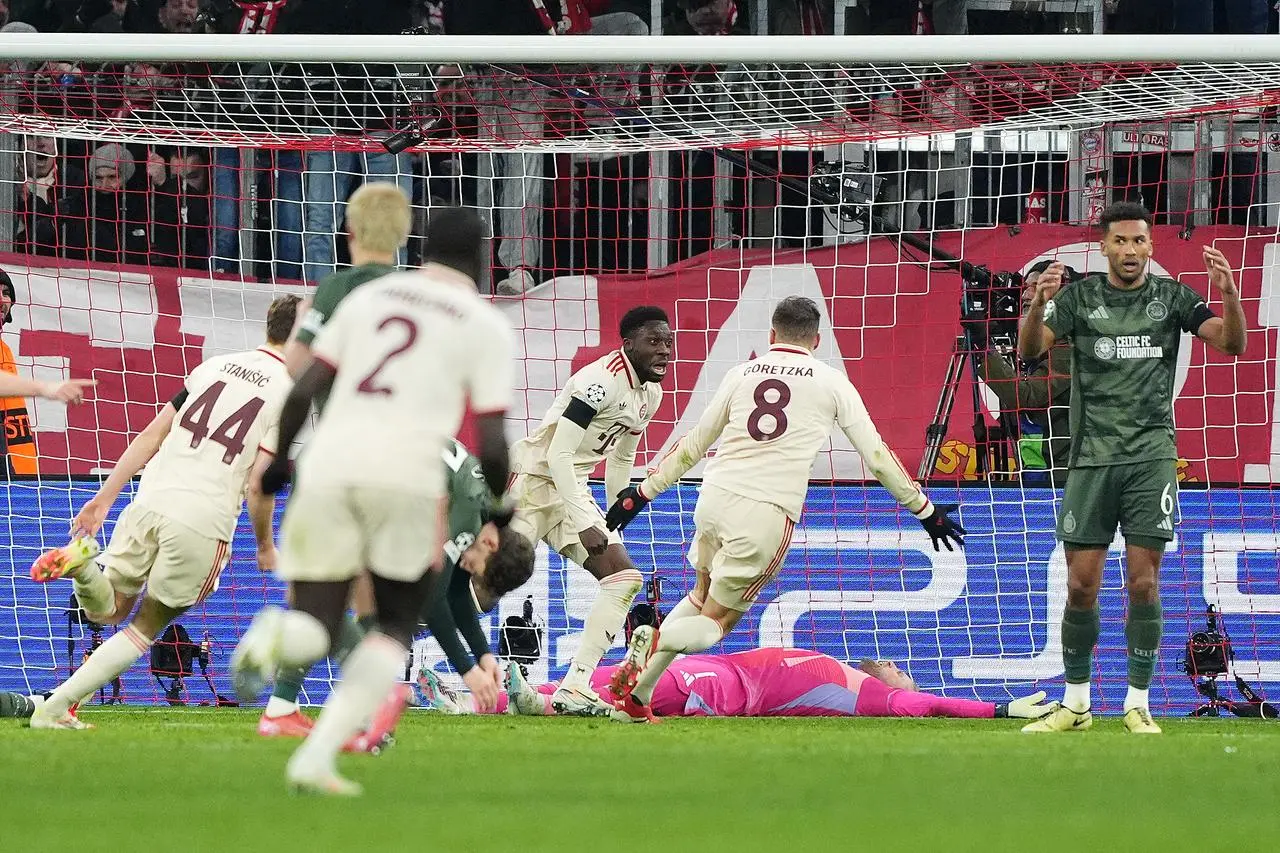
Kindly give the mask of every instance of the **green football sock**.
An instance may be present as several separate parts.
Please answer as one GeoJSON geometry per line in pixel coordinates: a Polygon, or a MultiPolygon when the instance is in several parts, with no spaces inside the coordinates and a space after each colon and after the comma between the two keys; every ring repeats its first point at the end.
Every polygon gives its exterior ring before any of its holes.
{"type": "Polygon", "coordinates": [[[1090,681],[1092,654],[1100,633],[1100,620],[1099,609],[1096,605],[1087,609],[1078,609],[1067,606],[1064,611],[1061,632],[1065,680],[1069,683],[1084,683],[1090,681]]]}
{"type": "Polygon", "coordinates": [[[340,664],[346,657],[361,641],[368,632],[376,623],[376,617],[362,617],[358,619],[348,613],[339,629],[337,640],[334,644],[330,655],[334,661],[340,664]]]}
{"type": "Polygon", "coordinates": [[[271,698],[281,700],[287,703],[296,704],[299,695],[305,678],[309,671],[309,667],[298,667],[296,668],[281,668],[277,671],[271,698]]]}
{"type": "Polygon", "coordinates": [[[1141,690],[1148,690],[1152,677],[1163,628],[1161,605],[1158,601],[1146,604],[1130,604],[1125,629],[1128,651],[1128,685],[1141,690]]]}

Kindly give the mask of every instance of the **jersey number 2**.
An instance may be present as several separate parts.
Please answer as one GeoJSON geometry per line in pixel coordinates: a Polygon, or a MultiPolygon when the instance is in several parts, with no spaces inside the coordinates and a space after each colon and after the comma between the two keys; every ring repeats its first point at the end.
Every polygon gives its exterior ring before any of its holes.
{"type": "Polygon", "coordinates": [[[412,347],[416,341],[419,331],[417,325],[412,319],[399,315],[392,315],[383,319],[377,328],[380,333],[393,325],[403,326],[405,338],[403,342],[386,353],[375,366],[356,386],[359,393],[387,396],[393,394],[393,389],[389,386],[377,384],[378,375],[392,359],[402,354],[412,347]]]}
{"type": "Polygon", "coordinates": [[[192,434],[190,448],[197,448],[206,437],[224,448],[223,463],[230,465],[245,450],[245,439],[265,401],[258,397],[252,398],[211,430],[210,421],[214,407],[226,386],[226,382],[218,381],[211,385],[185,408],[178,423],[192,434]]]}
{"type": "Polygon", "coordinates": [[[756,441],[768,441],[779,437],[786,431],[788,424],[785,408],[791,400],[791,389],[786,383],[776,379],[767,379],[757,384],[753,397],[756,406],[747,419],[747,431],[749,436],[756,441]],[[767,415],[773,419],[772,431],[766,432],[761,429],[761,421],[767,415]],[[769,399],[770,392],[775,392],[776,396],[773,400],[769,399]]]}

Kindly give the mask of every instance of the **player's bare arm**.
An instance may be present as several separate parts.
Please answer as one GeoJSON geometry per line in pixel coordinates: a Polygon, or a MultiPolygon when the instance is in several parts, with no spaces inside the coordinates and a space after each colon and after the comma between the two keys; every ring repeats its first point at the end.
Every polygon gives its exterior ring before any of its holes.
{"type": "Polygon", "coordinates": [[[310,359],[311,349],[309,344],[298,339],[299,331],[306,326],[313,303],[311,296],[302,300],[298,307],[297,318],[289,340],[285,345],[284,354],[286,367],[291,377],[298,377],[306,367],[310,359]]]}
{"type": "Polygon", "coordinates": [[[1196,331],[1197,336],[1214,349],[1228,355],[1240,355],[1244,353],[1247,343],[1246,322],[1238,288],[1228,261],[1221,251],[1208,246],[1203,246],[1203,257],[1206,270],[1211,284],[1221,297],[1223,304],[1223,316],[1206,319],[1196,331]]]}
{"type": "Polygon", "coordinates": [[[246,500],[251,525],[255,535],[257,550],[257,564],[260,572],[267,573],[276,570],[277,554],[273,534],[273,518],[275,506],[274,496],[265,494],[260,487],[261,478],[274,457],[273,453],[260,448],[255,459],[253,468],[248,481],[246,500]]]}
{"type": "Polygon", "coordinates": [[[292,388],[282,407],[279,427],[278,454],[274,456],[256,481],[264,494],[273,495],[282,489],[291,479],[288,451],[307,421],[313,399],[319,394],[325,393],[331,388],[337,369],[322,360],[313,358],[309,366],[292,388]]]}
{"type": "Polygon", "coordinates": [[[0,374],[0,396],[31,397],[53,400],[69,404],[78,404],[83,401],[83,395],[85,390],[96,385],[96,380],[72,379],[59,383],[44,382],[25,378],[5,372],[0,374]]]}
{"type": "Polygon", "coordinates": [[[1018,345],[1019,355],[1025,359],[1033,359],[1039,357],[1054,344],[1056,336],[1044,323],[1044,315],[1047,303],[1060,291],[1065,266],[1061,263],[1053,263],[1039,276],[1028,312],[1019,330],[1018,345]]]}
{"type": "Polygon", "coordinates": [[[81,510],[72,523],[72,538],[83,536],[94,537],[101,527],[107,514],[125,485],[153,458],[171,429],[177,410],[174,402],[168,402],[147,426],[130,443],[96,494],[81,510]]]}
{"type": "Polygon", "coordinates": [[[500,496],[504,494],[510,474],[509,461],[509,449],[504,429],[505,412],[493,412],[477,415],[475,421],[477,437],[477,456],[484,479],[493,495],[500,496]]]}

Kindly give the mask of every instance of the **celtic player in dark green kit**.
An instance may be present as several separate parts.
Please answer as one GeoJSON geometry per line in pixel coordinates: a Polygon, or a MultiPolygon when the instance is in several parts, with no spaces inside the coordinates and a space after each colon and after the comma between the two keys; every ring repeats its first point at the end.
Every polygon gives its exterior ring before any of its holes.
{"type": "Polygon", "coordinates": [[[1228,260],[1216,248],[1202,248],[1208,280],[1223,302],[1223,317],[1216,317],[1199,294],[1179,282],[1146,272],[1153,247],[1151,214],[1139,204],[1121,201],[1103,211],[1101,249],[1108,262],[1108,272],[1089,275],[1060,289],[1062,264],[1054,264],[1043,274],[1018,339],[1021,356],[1034,359],[1061,338],[1072,345],[1071,436],[1069,471],[1056,531],[1065,548],[1069,591],[1061,628],[1066,687],[1064,698],[1048,715],[1022,729],[1028,733],[1080,730],[1091,726],[1089,678],[1093,651],[1101,628],[1097,600],[1107,553],[1118,526],[1125,539],[1126,586],[1129,602],[1126,624],[1129,687],[1124,704],[1124,723],[1130,733],[1160,733],[1149,712],[1147,694],[1163,629],[1157,579],[1165,545],[1173,539],[1176,509],[1176,447],[1173,420],[1174,378],[1182,333],[1192,333],[1220,352],[1237,356],[1246,349],[1245,319],[1228,260]]]}

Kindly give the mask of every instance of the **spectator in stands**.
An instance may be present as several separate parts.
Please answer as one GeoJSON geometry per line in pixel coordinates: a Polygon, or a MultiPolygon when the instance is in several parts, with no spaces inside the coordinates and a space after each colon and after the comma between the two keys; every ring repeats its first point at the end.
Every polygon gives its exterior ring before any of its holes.
{"type": "Polygon", "coordinates": [[[151,191],[149,257],[151,264],[192,269],[205,269],[209,259],[210,227],[210,204],[207,154],[203,149],[193,148],[151,154],[158,159],[161,180],[153,183],[151,191]]]}
{"type": "MultiPolygon", "coordinates": [[[[1051,348],[1040,358],[1016,366],[1016,351],[1009,356],[992,347],[987,335],[987,322],[966,322],[974,348],[979,373],[998,398],[1001,412],[1013,415],[1018,427],[1016,438],[1019,455],[1019,469],[1023,485],[1060,487],[1065,484],[1070,448],[1069,402],[1071,387],[1071,351],[1069,343],[1062,343],[1051,348]]],[[[1042,260],[1031,267],[1026,274],[1021,299],[1022,317],[1028,313],[1038,278],[1053,261],[1042,260]]],[[[1067,284],[1082,277],[1068,266],[1062,279],[1067,284]]]]}
{"type": "Polygon", "coordinates": [[[676,8],[663,18],[663,35],[750,35],[749,21],[740,8],[737,0],[678,0],[676,8]]]}
{"type": "Polygon", "coordinates": [[[834,34],[834,0],[773,0],[769,4],[768,35],[813,35],[834,34]]]}
{"type": "MultiPolygon", "coordinates": [[[[546,190],[543,154],[489,154],[480,164],[492,179],[480,183],[479,206],[493,210],[493,231],[498,265],[506,272],[494,289],[505,295],[520,294],[535,286],[542,265],[543,218],[546,190]]],[[[445,0],[443,19],[445,32],[455,35],[648,35],[648,25],[631,12],[609,13],[607,0],[445,0]]],[[[517,74],[503,76],[490,67],[473,68],[469,79],[474,86],[481,138],[512,141],[540,140],[546,134],[547,108],[562,98],[560,94],[517,74]]],[[[605,99],[627,105],[628,96],[613,93],[618,87],[606,84],[597,88],[605,99]]],[[[619,76],[626,76],[626,70],[619,68],[619,76]]],[[[552,79],[560,79],[552,69],[552,79]]]]}
{"type": "Polygon", "coordinates": [[[124,190],[136,171],[136,161],[123,145],[112,143],[96,148],[88,160],[87,176],[92,185],[73,196],[69,207],[66,237],[68,258],[106,263],[123,263],[142,259],[145,255],[145,194],[124,190]]]}
{"type": "Polygon", "coordinates": [[[73,188],[83,190],[83,176],[72,170],[64,168],[59,158],[58,139],[51,137],[34,136],[26,138],[26,151],[19,163],[21,171],[14,220],[14,249],[21,253],[50,256],[60,256],[64,253],[67,222],[62,214],[67,207],[67,199],[73,188]]]}

